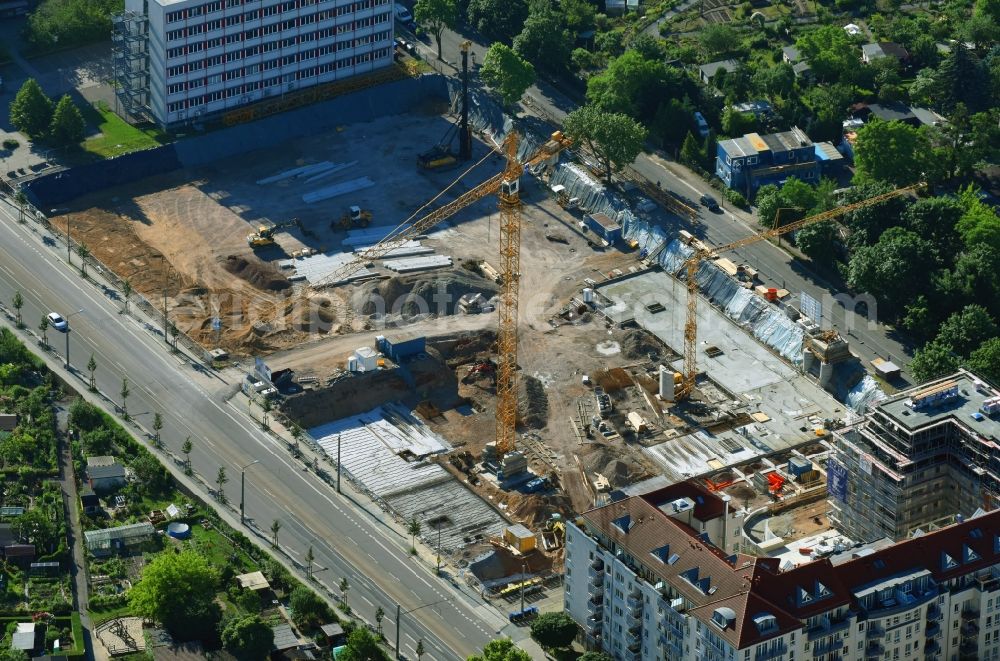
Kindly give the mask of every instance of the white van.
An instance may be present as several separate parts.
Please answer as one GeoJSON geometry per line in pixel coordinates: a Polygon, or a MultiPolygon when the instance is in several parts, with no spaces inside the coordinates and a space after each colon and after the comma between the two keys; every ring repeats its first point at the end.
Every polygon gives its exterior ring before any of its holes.
{"type": "Polygon", "coordinates": [[[395,3],[394,8],[395,19],[405,24],[412,22],[413,18],[407,7],[399,3],[395,3]]]}

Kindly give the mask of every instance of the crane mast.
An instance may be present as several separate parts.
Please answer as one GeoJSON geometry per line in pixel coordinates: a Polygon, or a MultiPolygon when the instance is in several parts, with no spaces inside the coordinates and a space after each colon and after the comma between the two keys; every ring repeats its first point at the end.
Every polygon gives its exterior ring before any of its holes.
{"type": "Polygon", "coordinates": [[[524,168],[517,158],[518,139],[516,133],[511,132],[503,143],[507,161],[498,193],[500,216],[500,247],[499,254],[501,278],[498,306],[498,324],[497,347],[498,359],[496,387],[496,452],[499,458],[516,447],[517,393],[517,334],[520,261],[521,204],[519,196],[519,178],[524,168]]]}

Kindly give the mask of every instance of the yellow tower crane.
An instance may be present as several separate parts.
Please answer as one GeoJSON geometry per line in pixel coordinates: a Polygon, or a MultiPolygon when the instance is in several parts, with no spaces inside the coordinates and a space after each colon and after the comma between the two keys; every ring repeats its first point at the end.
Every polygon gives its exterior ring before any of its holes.
{"type": "MultiPolygon", "coordinates": [[[[517,157],[519,138],[515,132],[509,133],[502,146],[506,159],[505,170],[417,220],[407,219],[376,245],[372,246],[315,284],[314,289],[326,284],[343,283],[368,263],[383,256],[475,202],[492,194],[498,194],[500,214],[500,268],[501,278],[498,309],[497,370],[496,451],[499,458],[516,448],[517,388],[517,334],[521,216],[520,212],[519,179],[526,167],[532,169],[545,163],[554,164],[560,152],[571,145],[571,140],[558,131],[523,163],[517,157]]],[[[435,201],[431,199],[418,213],[435,201]]]]}
{"type": "Polygon", "coordinates": [[[677,399],[682,399],[691,395],[694,389],[698,371],[697,364],[697,313],[698,291],[696,276],[702,262],[723,253],[791,232],[816,223],[829,220],[858,209],[879,203],[924,187],[925,183],[919,183],[914,185],[898,189],[857,202],[846,205],[805,218],[783,226],[778,226],[713,249],[692,245],[693,253],[685,262],[687,293],[687,311],[684,332],[684,373],[677,399]]]}

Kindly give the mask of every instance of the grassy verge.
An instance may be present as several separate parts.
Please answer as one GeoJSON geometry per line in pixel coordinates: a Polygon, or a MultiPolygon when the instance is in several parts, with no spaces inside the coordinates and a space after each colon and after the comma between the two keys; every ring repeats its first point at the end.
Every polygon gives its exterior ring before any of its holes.
{"type": "Polygon", "coordinates": [[[102,135],[85,140],[82,146],[85,151],[103,158],[109,158],[130,152],[148,149],[169,143],[172,139],[171,135],[155,127],[142,127],[130,125],[113,112],[104,101],[81,109],[87,122],[97,127],[102,135]]]}

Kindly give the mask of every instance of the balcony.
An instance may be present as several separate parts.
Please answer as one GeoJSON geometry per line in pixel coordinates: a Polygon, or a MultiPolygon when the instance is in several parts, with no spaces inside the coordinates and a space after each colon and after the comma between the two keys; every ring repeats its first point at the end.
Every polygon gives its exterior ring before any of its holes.
{"type": "Polygon", "coordinates": [[[597,569],[591,567],[588,572],[588,576],[591,584],[596,587],[603,584],[604,576],[604,572],[603,568],[597,569]]]}
{"type": "Polygon", "coordinates": [[[845,644],[841,639],[831,639],[813,644],[812,653],[815,656],[826,654],[836,650],[839,651],[845,644]]]}
{"type": "Polygon", "coordinates": [[[603,597],[599,596],[595,596],[588,600],[587,605],[587,610],[590,615],[599,618],[603,616],[603,597]]]}
{"type": "Polygon", "coordinates": [[[961,613],[961,617],[962,621],[968,621],[977,620],[979,617],[979,611],[975,610],[963,610],[961,613]]]}
{"type": "Polygon", "coordinates": [[[933,638],[941,634],[941,628],[938,622],[929,622],[925,630],[925,636],[928,638],[933,638]]]}
{"type": "Polygon", "coordinates": [[[932,640],[933,641],[928,641],[925,647],[924,653],[926,658],[934,658],[941,653],[941,648],[940,644],[936,641],[932,640]]]}
{"type": "Polygon", "coordinates": [[[807,639],[811,641],[849,628],[851,621],[849,617],[845,617],[839,620],[833,621],[829,620],[829,618],[823,617],[820,623],[806,630],[807,639]]]}
{"type": "Polygon", "coordinates": [[[598,617],[588,617],[584,624],[584,627],[588,635],[593,636],[599,636],[601,633],[602,623],[602,619],[598,617]]]}
{"type": "Polygon", "coordinates": [[[965,657],[974,658],[978,655],[978,645],[976,641],[966,640],[961,643],[959,650],[961,655],[965,657]]]}
{"type": "Polygon", "coordinates": [[[927,615],[927,619],[932,621],[940,620],[942,616],[942,612],[940,607],[936,604],[932,604],[932,605],[928,607],[927,615]]]}
{"type": "Polygon", "coordinates": [[[882,656],[885,650],[883,645],[877,641],[873,643],[869,643],[865,650],[865,654],[866,658],[877,658],[882,656]]]}
{"type": "Polygon", "coordinates": [[[961,635],[964,637],[974,637],[978,636],[979,630],[979,626],[976,621],[970,620],[963,623],[961,627],[961,635]]]}
{"type": "Polygon", "coordinates": [[[885,632],[884,628],[878,625],[868,624],[865,631],[865,637],[870,639],[873,638],[880,638],[884,636],[885,632]]]}
{"type": "Polygon", "coordinates": [[[767,661],[770,659],[776,658],[787,653],[787,646],[784,641],[780,641],[776,644],[767,645],[768,647],[755,655],[755,661],[767,661]]]}
{"type": "Polygon", "coordinates": [[[629,596],[626,600],[626,606],[629,611],[641,611],[643,604],[643,600],[639,597],[629,596]]]}
{"type": "Polygon", "coordinates": [[[626,648],[630,651],[640,651],[642,642],[641,637],[638,633],[626,633],[625,638],[625,642],[626,648]]]}
{"type": "Polygon", "coordinates": [[[641,629],[642,625],[642,617],[638,614],[627,614],[625,620],[627,629],[631,631],[641,629]]]}

